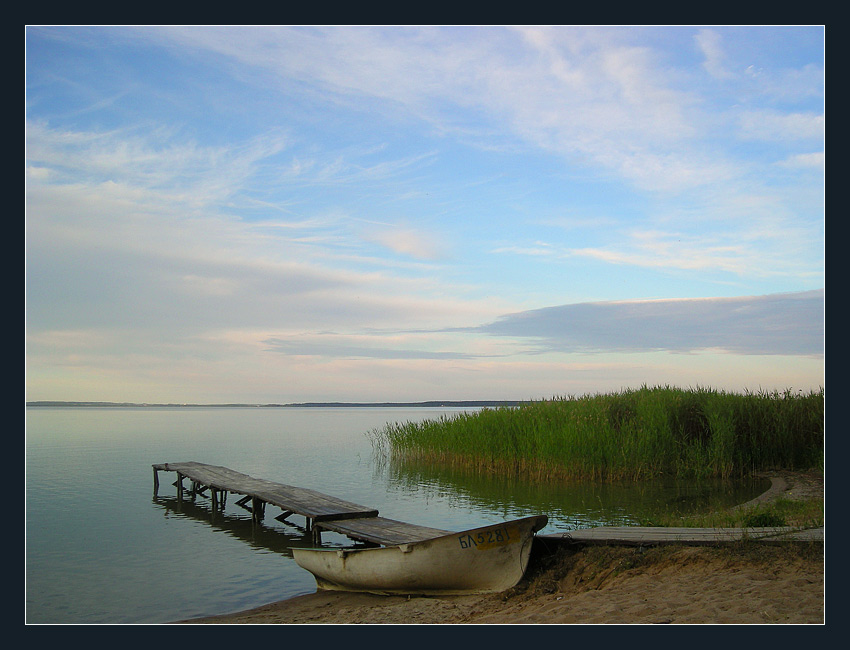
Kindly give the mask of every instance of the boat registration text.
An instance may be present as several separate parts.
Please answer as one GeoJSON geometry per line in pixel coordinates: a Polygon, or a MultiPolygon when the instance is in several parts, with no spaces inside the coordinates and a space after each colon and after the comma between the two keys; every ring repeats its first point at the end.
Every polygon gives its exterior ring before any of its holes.
{"type": "Polygon", "coordinates": [[[513,543],[519,540],[515,534],[512,538],[508,527],[502,527],[470,534],[459,535],[457,538],[462,549],[476,548],[476,549],[483,550],[513,543]]]}

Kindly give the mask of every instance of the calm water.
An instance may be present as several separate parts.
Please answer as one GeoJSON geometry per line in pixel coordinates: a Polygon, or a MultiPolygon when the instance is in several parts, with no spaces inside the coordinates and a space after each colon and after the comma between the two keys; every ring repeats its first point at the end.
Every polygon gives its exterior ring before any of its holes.
{"type": "MultiPolygon", "coordinates": [[[[686,514],[745,502],[767,487],[762,483],[728,485],[692,484],[548,486],[399,467],[374,456],[367,433],[389,422],[415,421],[455,413],[460,409],[408,408],[27,408],[26,419],[26,623],[158,623],[241,610],[316,590],[312,576],[294,564],[289,547],[310,544],[302,528],[304,519],[294,515],[289,523],[276,522],[277,509],[269,506],[264,523],[256,526],[231,494],[225,511],[212,516],[207,499],[177,504],[172,472],[161,473],[159,494],[154,495],[152,463],[194,461],[226,466],[253,476],[316,490],[378,509],[382,516],[440,528],[459,530],[532,514],[547,514],[551,520],[544,532],[555,532],[607,523],[635,523],[637,517],[676,509],[686,514]]],[[[324,544],[346,544],[346,539],[325,532],[324,544]]]]}

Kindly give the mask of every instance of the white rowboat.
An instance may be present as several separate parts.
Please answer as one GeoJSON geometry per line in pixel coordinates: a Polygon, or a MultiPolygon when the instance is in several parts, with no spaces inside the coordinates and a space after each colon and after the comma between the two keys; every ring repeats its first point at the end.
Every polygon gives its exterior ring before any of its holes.
{"type": "Polygon", "coordinates": [[[492,593],[504,591],[516,585],[524,574],[528,564],[534,533],[544,527],[549,520],[544,514],[410,543],[376,548],[291,548],[296,563],[313,574],[319,589],[366,592],[379,594],[446,595],[492,593]]]}

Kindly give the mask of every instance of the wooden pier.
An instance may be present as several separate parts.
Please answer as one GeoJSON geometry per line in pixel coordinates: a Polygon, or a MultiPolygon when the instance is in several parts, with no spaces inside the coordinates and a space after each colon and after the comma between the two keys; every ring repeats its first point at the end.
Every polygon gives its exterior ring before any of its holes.
{"type": "Polygon", "coordinates": [[[315,542],[320,543],[322,530],[338,532],[352,539],[376,545],[390,545],[408,543],[445,535],[448,531],[378,517],[378,510],[356,504],[312,490],[260,479],[223,467],[194,462],[153,464],[155,495],[159,487],[159,471],[174,471],[177,475],[176,485],[178,500],[189,497],[194,501],[198,495],[210,498],[213,510],[224,509],[228,493],[241,495],[236,504],[252,513],[253,521],[263,521],[267,504],[275,506],[283,511],[274,518],[283,521],[295,514],[305,517],[307,531],[312,533],[315,542]],[[183,487],[184,478],[191,481],[191,488],[183,487]]]}
{"type": "MultiPolygon", "coordinates": [[[[355,504],[308,489],[290,486],[252,477],[224,467],[194,462],[153,464],[155,495],[159,486],[159,471],[177,472],[176,488],[178,501],[185,498],[185,491],[193,501],[199,495],[210,498],[213,510],[223,510],[228,493],[242,495],[235,503],[251,512],[254,521],[263,521],[267,504],[278,507],[282,511],[275,519],[282,521],[295,514],[306,518],[306,530],[312,534],[314,543],[321,544],[321,530],[333,531],[367,544],[388,546],[416,542],[447,535],[450,531],[397,521],[378,516],[378,510],[355,504]],[[188,490],[183,484],[185,478],[192,482],[188,490]]],[[[537,538],[547,542],[581,544],[638,545],[645,546],[662,544],[713,545],[751,540],[768,543],[799,542],[824,542],[824,529],[800,530],[787,527],[767,528],[728,528],[622,527],[604,526],[559,533],[537,534],[537,538]]]]}

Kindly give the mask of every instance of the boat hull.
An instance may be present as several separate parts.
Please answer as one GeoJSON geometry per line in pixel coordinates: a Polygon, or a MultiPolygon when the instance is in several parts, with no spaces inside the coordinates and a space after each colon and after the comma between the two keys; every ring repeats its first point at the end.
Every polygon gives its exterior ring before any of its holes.
{"type": "Polygon", "coordinates": [[[315,549],[293,548],[292,553],[296,563],[313,574],[319,589],[364,592],[380,594],[445,595],[492,593],[504,591],[516,585],[524,574],[528,564],[534,533],[544,527],[548,520],[546,516],[540,515],[451,534],[419,542],[378,548],[356,549],[315,549]]]}

